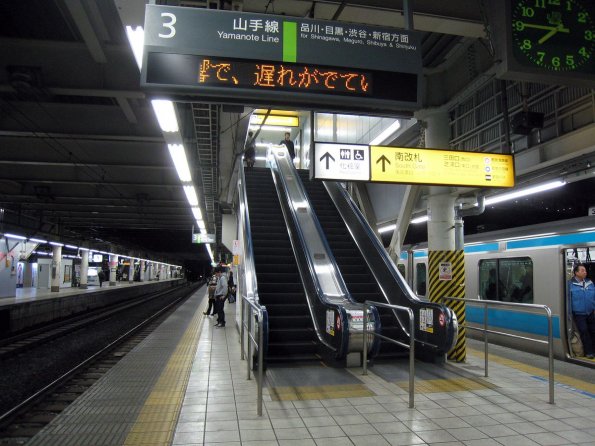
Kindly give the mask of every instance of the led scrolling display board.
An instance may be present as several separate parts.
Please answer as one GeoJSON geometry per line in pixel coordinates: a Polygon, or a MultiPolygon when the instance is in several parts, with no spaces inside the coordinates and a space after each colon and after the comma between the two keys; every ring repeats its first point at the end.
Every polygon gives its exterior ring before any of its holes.
{"type": "Polygon", "coordinates": [[[415,109],[419,106],[421,62],[420,35],[411,31],[291,17],[152,5],[147,5],[145,20],[145,42],[141,81],[143,88],[159,94],[200,96],[200,100],[257,105],[304,105],[312,109],[389,112],[415,109]]]}

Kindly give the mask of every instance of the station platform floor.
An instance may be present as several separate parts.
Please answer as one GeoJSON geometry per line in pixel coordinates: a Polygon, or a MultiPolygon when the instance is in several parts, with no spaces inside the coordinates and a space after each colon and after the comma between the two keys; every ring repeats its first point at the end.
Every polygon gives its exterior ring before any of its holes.
{"type": "Polygon", "coordinates": [[[408,408],[407,361],[395,361],[370,367],[368,376],[361,376],[362,368],[338,369],[316,364],[305,364],[269,368],[265,382],[263,416],[256,415],[256,380],[246,380],[246,362],[240,359],[239,334],[234,322],[235,304],[226,304],[227,327],[216,328],[214,319],[203,315],[206,305],[206,287],[201,287],[155,331],[30,441],[28,445],[218,445],[250,446],[419,445],[464,446],[595,445],[595,370],[556,360],[555,405],[548,404],[547,359],[495,346],[490,356],[490,377],[484,378],[481,344],[470,341],[466,363],[438,366],[416,361],[415,408],[408,408]]]}
{"type": "MultiPolygon", "coordinates": [[[[57,292],[51,292],[49,288],[35,288],[31,287],[21,288],[17,288],[15,297],[0,298],[0,307],[5,306],[38,301],[63,297],[73,295],[77,295],[86,294],[103,291],[111,289],[131,287],[157,283],[156,281],[149,281],[128,283],[127,281],[116,282],[116,286],[109,286],[109,282],[104,282],[103,287],[95,286],[90,286],[85,289],[76,287],[62,288],[57,292]]],[[[174,278],[159,280],[163,282],[179,279],[174,278]]]]}

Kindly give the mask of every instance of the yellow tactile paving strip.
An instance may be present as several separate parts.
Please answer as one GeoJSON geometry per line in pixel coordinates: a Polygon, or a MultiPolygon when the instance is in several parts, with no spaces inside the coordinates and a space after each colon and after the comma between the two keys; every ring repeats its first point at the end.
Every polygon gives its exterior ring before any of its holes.
{"type": "Polygon", "coordinates": [[[198,308],[187,329],[146,401],[135,423],[129,432],[124,444],[128,446],[147,445],[160,445],[167,446],[171,445],[188,382],[204,317],[198,308]]]}
{"type": "MultiPolygon", "coordinates": [[[[527,373],[536,376],[542,377],[547,379],[549,375],[548,370],[528,365],[490,353],[489,356],[489,360],[527,373]]],[[[595,393],[595,384],[584,381],[579,379],[556,373],[554,373],[554,381],[591,393],[595,393]]],[[[468,348],[468,353],[478,357],[484,358],[483,351],[468,348]]]]}
{"type": "MultiPolygon", "coordinates": [[[[447,378],[449,379],[415,380],[415,393],[423,394],[428,393],[448,392],[467,391],[485,389],[494,389],[496,386],[486,381],[479,378],[447,378]]],[[[394,383],[404,390],[408,391],[408,381],[398,381],[394,383]]]]}
{"type": "Polygon", "coordinates": [[[346,398],[375,396],[376,394],[368,389],[364,384],[346,384],[344,385],[306,386],[274,387],[269,388],[270,395],[273,401],[312,400],[346,398]]]}

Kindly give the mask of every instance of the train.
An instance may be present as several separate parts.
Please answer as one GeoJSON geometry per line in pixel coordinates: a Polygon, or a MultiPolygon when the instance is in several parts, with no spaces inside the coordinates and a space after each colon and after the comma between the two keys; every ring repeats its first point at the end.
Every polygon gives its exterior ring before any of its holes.
{"type": "MultiPolygon", "coordinates": [[[[595,217],[581,217],[573,219],[551,222],[465,236],[465,298],[495,300],[503,302],[538,304],[548,306],[552,313],[554,353],[556,358],[595,367],[595,362],[577,354],[576,339],[573,334],[579,335],[574,326],[566,283],[572,276],[572,267],[578,263],[586,265],[589,278],[595,281],[595,259],[591,258],[595,251],[595,217]]],[[[546,312],[520,307],[490,307],[488,311],[489,330],[545,341],[549,338],[546,312]]],[[[399,270],[416,294],[422,298],[428,298],[427,279],[428,258],[427,243],[413,246],[404,246],[397,264],[399,270]]],[[[491,333],[488,341],[520,350],[540,354],[548,354],[547,345],[491,333]]],[[[466,308],[466,327],[483,327],[484,310],[480,305],[468,304],[466,308]]],[[[475,330],[467,330],[467,336],[483,340],[483,334],[475,330]]]]}

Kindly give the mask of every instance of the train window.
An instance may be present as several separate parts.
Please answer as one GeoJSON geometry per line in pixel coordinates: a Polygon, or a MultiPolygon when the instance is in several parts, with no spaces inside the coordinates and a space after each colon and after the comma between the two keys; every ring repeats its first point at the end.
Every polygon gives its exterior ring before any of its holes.
{"type": "Polygon", "coordinates": [[[403,277],[406,277],[406,273],[405,266],[402,264],[397,264],[397,268],[399,272],[400,272],[403,277]]]}
{"type": "Polygon", "coordinates": [[[506,258],[485,260],[481,260],[479,264],[479,283],[480,295],[484,299],[523,303],[533,303],[533,265],[532,260],[528,257],[519,257],[517,258],[506,258]]]}
{"type": "Polygon", "coordinates": [[[426,285],[427,278],[426,269],[426,265],[423,263],[418,263],[416,266],[416,276],[415,274],[416,282],[416,293],[421,296],[425,296],[427,288],[426,285]]]}

